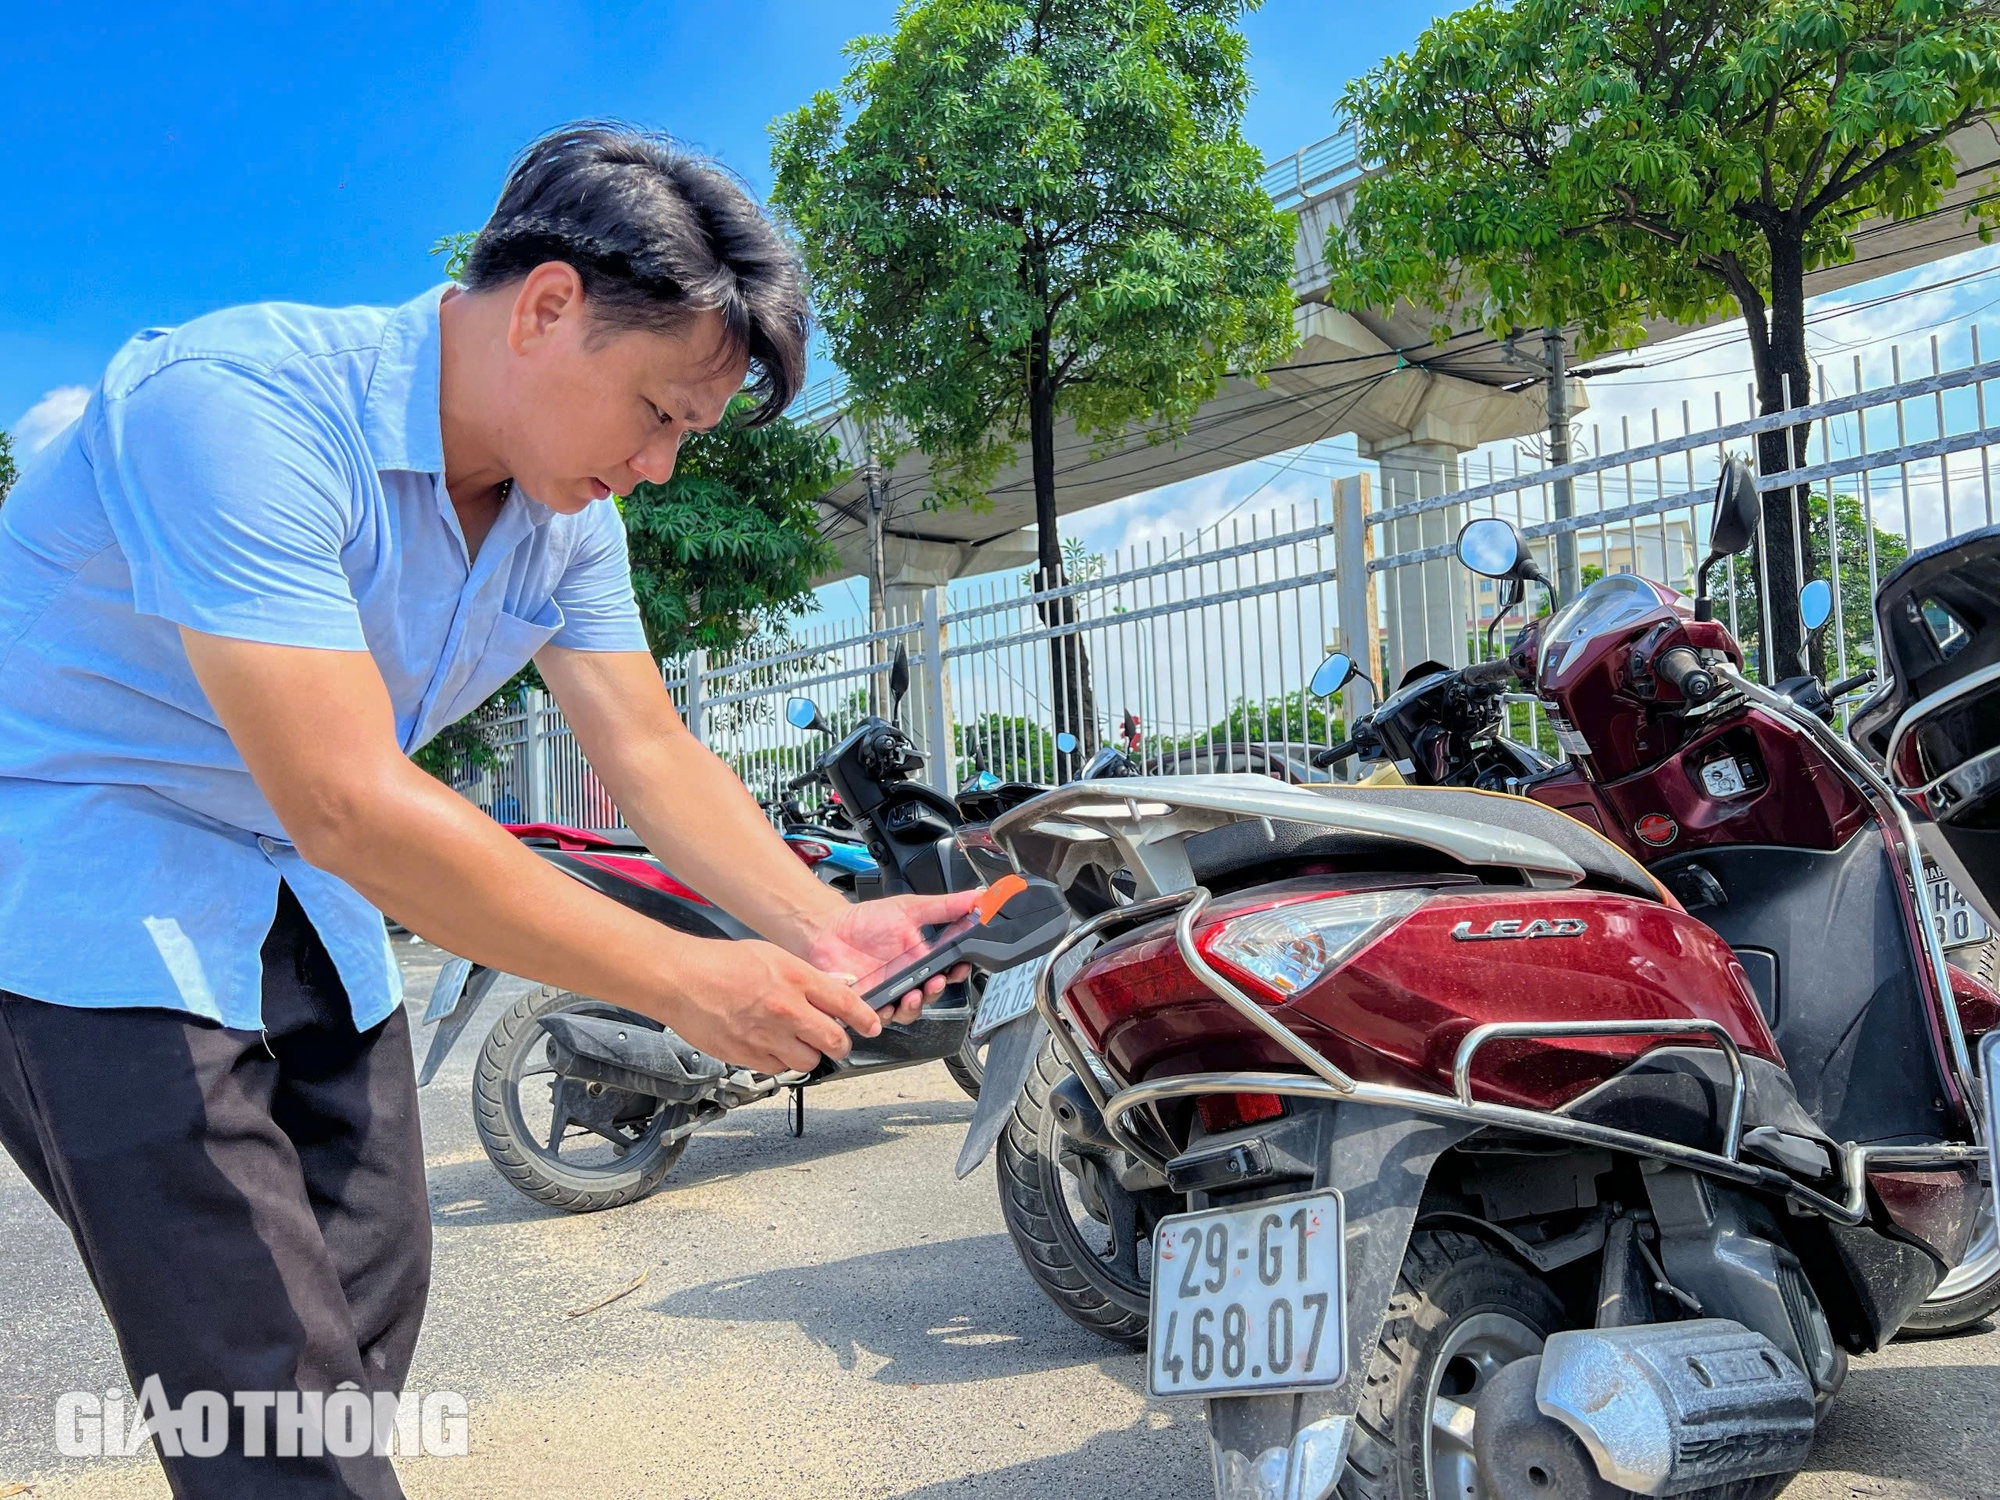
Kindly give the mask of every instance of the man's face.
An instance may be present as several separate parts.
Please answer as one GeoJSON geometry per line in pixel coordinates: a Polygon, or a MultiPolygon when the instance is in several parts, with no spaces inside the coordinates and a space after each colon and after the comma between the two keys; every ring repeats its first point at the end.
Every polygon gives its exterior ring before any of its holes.
{"type": "Polygon", "coordinates": [[[518,290],[508,339],[513,352],[505,448],[517,485],[529,496],[558,513],[572,514],[613,494],[628,494],[640,481],[663,483],[671,476],[680,443],[687,433],[716,427],[747,374],[747,356],[726,347],[720,317],[706,312],[673,334],[623,329],[599,322],[584,303],[574,271],[562,264],[536,268],[518,290]]]}

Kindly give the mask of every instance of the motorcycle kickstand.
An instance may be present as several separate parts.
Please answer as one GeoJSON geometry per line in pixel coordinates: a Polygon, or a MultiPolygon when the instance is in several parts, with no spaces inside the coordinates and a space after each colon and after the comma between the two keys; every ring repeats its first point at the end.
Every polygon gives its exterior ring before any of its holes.
{"type": "Polygon", "coordinates": [[[794,1139],[802,1137],[805,1131],[805,1106],[803,1085],[792,1085],[789,1090],[788,1121],[790,1133],[794,1139]]]}

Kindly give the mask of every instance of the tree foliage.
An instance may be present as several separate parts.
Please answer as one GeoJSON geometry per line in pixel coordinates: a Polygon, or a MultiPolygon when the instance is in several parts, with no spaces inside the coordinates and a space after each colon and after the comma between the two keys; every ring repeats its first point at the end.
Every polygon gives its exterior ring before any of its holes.
{"type": "Polygon", "coordinates": [[[0,503],[3,503],[18,474],[14,453],[11,433],[0,429],[0,503]]]}
{"type": "MultiPolygon", "coordinates": [[[[1056,510],[1055,425],[1059,417],[1106,443],[1143,424],[1156,442],[1181,433],[1230,371],[1258,372],[1291,349],[1291,225],[1259,187],[1260,158],[1239,131],[1248,86],[1237,0],[910,0],[894,33],[851,43],[852,68],[839,89],[823,91],[774,125],[775,198],[801,236],[824,328],[857,412],[927,455],[937,503],[982,505],[987,485],[1028,442],[1044,576],[1063,579],[1056,510]]],[[[1058,725],[1094,741],[1073,636],[1053,642],[1058,725]]]]}
{"type": "MultiPolygon", "coordinates": [[[[1342,104],[1360,128],[1362,152],[1385,167],[1356,193],[1348,246],[1333,247],[1333,296],[1345,305],[1387,306],[1404,297],[1442,313],[1468,308],[1496,334],[1536,325],[1575,329],[1584,352],[1638,341],[1648,318],[1695,325],[1736,310],[1745,318],[1763,412],[1781,411],[1811,399],[1803,298],[1806,271],[1855,258],[1855,230],[1866,218],[1907,219],[1934,212],[1957,181],[1951,134],[2000,110],[2000,14],[1990,0],[1482,0],[1433,24],[1412,48],[1351,85],[1342,104]]],[[[1792,577],[1793,489],[1766,494],[1773,573],[1792,577]]],[[[1766,473],[1803,461],[1805,431],[1771,433],[1759,448],[1766,473]]],[[[1795,606],[1775,598],[1779,654],[1796,660],[1799,641],[1795,606]]]]}

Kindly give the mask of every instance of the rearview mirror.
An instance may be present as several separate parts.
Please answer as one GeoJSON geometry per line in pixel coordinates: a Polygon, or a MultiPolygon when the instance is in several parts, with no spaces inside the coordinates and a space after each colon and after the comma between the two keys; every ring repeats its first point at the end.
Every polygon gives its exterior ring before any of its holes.
{"type": "Polygon", "coordinates": [[[1315,671],[1310,681],[1310,691],[1315,697],[1329,698],[1339,691],[1355,676],[1356,668],[1351,658],[1344,653],[1337,652],[1328,656],[1315,671]]]}
{"type": "Polygon", "coordinates": [[[1718,557],[1732,555],[1744,551],[1756,534],[1760,505],[1755,473],[1746,459],[1732,454],[1726,461],[1716,489],[1710,540],[1710,552],[1718,557]]]}
{"type": "Polygon", "coordinates": [[[1079,747],[1079,742],[1076,736],[1066,731],[1055,735],[1055,747],[1059,753],[1066,755],[1075,753],[1079,747]]]}
{"type": "Polygon", "coordinates": [[[908,691],[910,679],[907,648],[899,643],[894,654],[889,677],[892,721],[899,722],[901,704],[908,691]]]}
{"type": "Polygon", "coordinates": [[[1800,593],[1799,602],[1801,621],[1804,629],[1809,632],[1820,630],[1832,616],[1832,586],[1824,579],[1814,579],[1806,584],[1800,593]]]}
{"type": "Polygon", "coordinates": [[[826,730],[816,703],[810,698],[796,696],[788,698],[785,710],[785,719],[792,727],[803,730],[826,730]]]}
{"type": "Polygon", "coordinates": [[[1524,579],[1538,576],[1533,560],[1519,533],[1509,521],[1496,517],[1485,517],[1471,520],[1461,529],[1456,546],[1458,558],[1470,571],[1487,577],[1524,579]]]}

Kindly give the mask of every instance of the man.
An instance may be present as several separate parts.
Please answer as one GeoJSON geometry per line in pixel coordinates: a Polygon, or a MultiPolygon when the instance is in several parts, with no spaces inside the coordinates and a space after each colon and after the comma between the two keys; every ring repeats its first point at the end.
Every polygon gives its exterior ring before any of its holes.
{"type": "Polygon", "coordinates": [[[249,306],[137,337],[117,355],[78,422],[37,458],[0,511],[0,1140],[68,1226],[114,1325],[135,1391],[156,1375],[168,1403],[211,1390],[233,1403],[223,1453],[192,1458],[154,1434],[177,1495],[398,1496],[386,1457],[281,1456],[277,1430],[305,1393],[398,1391],[408,1368],[428,1288],[429,1228],[407,1026],[382,911],[457,954],[652,1015],[710,1054],[759,1070],[807,1069],[883,1023],[841,978],[868,972],[968,906],[970,896],[849,905],[796,862],[729,771],[684,731],[644,645],[612,495],[669,478],[682,437],[715,425],[748,378],[762,419],[784,408],[803,378],[807,315],[793,255],[733,180],[657,138],[594,125],[560,131],[528,148],[471,252],[464,281],[392,310],[249,306]],[[406,757],[533,659],[628,822],[670,866],[770,941],[702,942],[646,920],[557,873],[406,757]]]}

